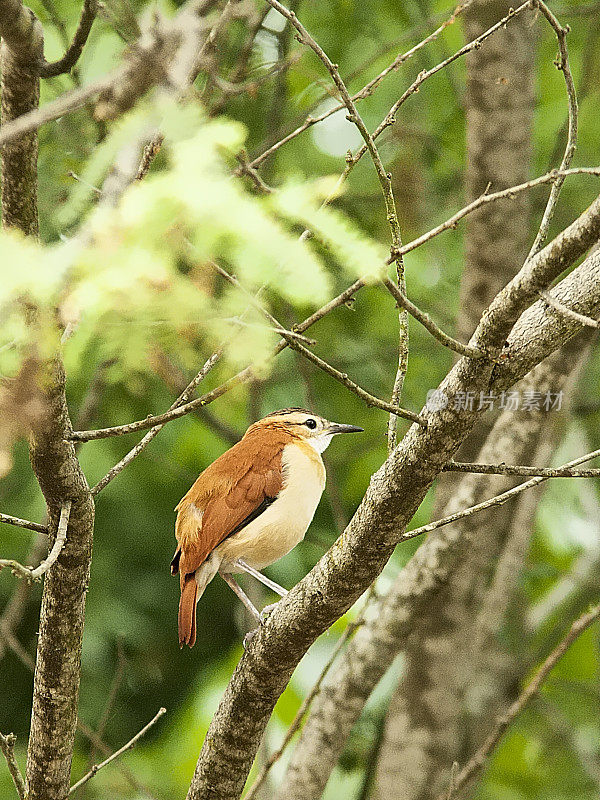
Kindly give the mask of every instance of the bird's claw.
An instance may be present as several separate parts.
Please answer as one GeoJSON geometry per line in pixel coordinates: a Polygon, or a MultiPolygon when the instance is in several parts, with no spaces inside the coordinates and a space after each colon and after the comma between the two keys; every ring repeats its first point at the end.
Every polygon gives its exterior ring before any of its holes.
{"type": "Polygon", "coordinates": [[[246,649],[259,630],[266,622],[269,616],[273,611],[277,605],[276,603],[265,606],[259,614],[257,627],[247,632],[243,640],[243,647],[246,649]]]}
{"type": "Polygon", "coordinates": [[[259,624],[265,624],[269,616],[277,606],[277,602],[264,607],[260,613],[259,618],[259,624]]]}

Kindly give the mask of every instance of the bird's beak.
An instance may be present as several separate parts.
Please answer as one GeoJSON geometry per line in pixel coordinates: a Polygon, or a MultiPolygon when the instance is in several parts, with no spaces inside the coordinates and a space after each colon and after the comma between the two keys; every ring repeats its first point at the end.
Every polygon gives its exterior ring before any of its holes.
{"type": "Polygon", "coordinates": [[[327,428],[327,433],[332,434],[336,434],[358,432],[362,432],[365,430],[362,428],[357,426],[345,424],[331,423],[328,429],[327,428]]]}

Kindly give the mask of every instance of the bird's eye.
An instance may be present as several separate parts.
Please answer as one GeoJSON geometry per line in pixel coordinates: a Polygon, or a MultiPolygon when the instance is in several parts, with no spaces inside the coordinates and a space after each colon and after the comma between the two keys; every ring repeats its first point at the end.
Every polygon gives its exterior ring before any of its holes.
{"type": "Polygon", "coordinates": [[[304,424],[310,429],[314,429],[313,430],[317,427],[317,423],[314,419],[310,418],[311,419],[306,420],[304,424]]]}

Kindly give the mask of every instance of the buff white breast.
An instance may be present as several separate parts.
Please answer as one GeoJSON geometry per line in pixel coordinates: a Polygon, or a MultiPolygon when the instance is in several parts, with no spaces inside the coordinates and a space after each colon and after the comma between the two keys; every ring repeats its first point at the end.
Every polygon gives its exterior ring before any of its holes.
{"type": "Polygon", "coordinates": [[[267,509],[238,533],[223,541],[214,551],[221,560],[223,569],[227,570],[226,562],[233,562],[239,557],[256,569],[261,569],[284,556],[302,540],[312,520],[325,486],[326,477],[325,468],[319,452],[311,446],[304,443],[290,443],[283,448],[282,459],[283,487],[276,499],[267,509]]]}

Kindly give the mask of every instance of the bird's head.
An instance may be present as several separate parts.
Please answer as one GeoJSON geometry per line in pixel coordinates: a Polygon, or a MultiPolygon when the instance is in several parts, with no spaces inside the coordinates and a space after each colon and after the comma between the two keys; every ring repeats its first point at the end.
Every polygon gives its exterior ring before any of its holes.
{"type": "Polygon", "coordinates": [[[302,408],[288,408],[273,412],[260,420],[251,427],[248,431],[273,429],[277,430],[286,430],[292,436],[305,441],[315,448],[320,453],[326,449],[334,435],[343,433],[360,432],[364,430],[360,427],[347,424],[342,424],[329,421],[302,408]]]}

